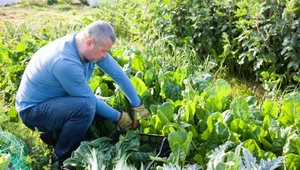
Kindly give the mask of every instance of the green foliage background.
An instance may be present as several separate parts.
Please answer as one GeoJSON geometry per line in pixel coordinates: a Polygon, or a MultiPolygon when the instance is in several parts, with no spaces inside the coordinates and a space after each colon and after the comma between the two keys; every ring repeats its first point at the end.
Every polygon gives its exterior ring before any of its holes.
{"type": "MultiPolygon", "coordinates": [[[[160,160],[181,167],[188,163],[195,163],[214,168],[221,166],[228,169],[232,168],[229,161],[238,162],[237,158],[231,151],[224,154],[225,159],[216,165],[209,164],[213,158],[220,159],[211,153],[227,141],[232,141],[235,146],[242,146],[248,149],[258,160],[269,159],[285,155],[286,167],[291,168],[299,166],[295,161],[300,160],[299,119],[299,93],[297,88],[299,84],[300,44],[300,3],[295,0],[249,0],[228,1],[224,0],[177,0],[173,1],[159,0],[149,2],[142,0],[112,0],[110,1],[101,1],[98,8],[90,15],[85,17],[80,21],[64,23],[51,20],[46,20],[36,26],[32,24],[13,25],[5,21],[5,27],[1,28],[0,41],[0,89],[4,103],[12,107],[8,112],[3,111],[0,115],[9,116],[0,124],[4,124],[3,129],[10,131],[28,143],[30,156],[27,161],[34,164],[34,169],[41,169],[45,164],[47,157],[53,148],[49,148],[42,145],[35,132],[29,132],[22,126],[13,107],[15,96],[23,71],[34,52],[51,41],[66,34],[76,32],[88,24],[99,19],[105,20],[111,23],[115,29],[118,37],[117,43],[111,52],[133,82],[146,107],[151,110],[152,116],[150,120],[142,122],[141,131],[145,133],[153,133],[167,135],[172,142],[171,148],[174,153],[168,159],[160,160]],[[246,79],[250,81],[256,81],[262,84],[265,90],[273,92],[279,89],[283,92],[268,95],[261,99],[257,99],[253,96],[244,97],[240,96],[235,97],[231,95],[235,90],[224,80],[228,75],[246,79]],[[22,131],[23,135],[14,131],[16,125],[22,131]]],[[[130,107],[124,95],[102,71],[98,69],[94,74],[90,84],[95,93],[107,97],[107,103],[114,107],[130,111],[130,107]]],[[[93,137],[101,136],[96,125],[91,128],[93,137]]],[[[116,126],[107,125],[111,128],[116,126]]],[[[57,1],[46,1],[53,3],[57,1]]]]}

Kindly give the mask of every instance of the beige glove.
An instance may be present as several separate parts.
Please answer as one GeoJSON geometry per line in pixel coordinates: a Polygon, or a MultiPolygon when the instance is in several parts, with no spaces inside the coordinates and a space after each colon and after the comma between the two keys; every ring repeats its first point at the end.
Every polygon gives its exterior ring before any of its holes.
{"type": "Polygon", "coordinates": [[[127,112],[123,112],[122,110],[121,115],[121,117],[119,121],[118,122],[119,127],[123,130],[126,129],[131,128],[133,126],[133,122],[128,113],[127,112]]]}
{"type": "Polygon", "coordinates": [[[134,112],[133,128],[134,127],[135,127],[139,126],[140,122],[139,120],[142,119],[148,119],[148,118],[150,114],[150,112],[145,108],[143,104],[137,107],[134,107],[132,108],[134,112]]]}

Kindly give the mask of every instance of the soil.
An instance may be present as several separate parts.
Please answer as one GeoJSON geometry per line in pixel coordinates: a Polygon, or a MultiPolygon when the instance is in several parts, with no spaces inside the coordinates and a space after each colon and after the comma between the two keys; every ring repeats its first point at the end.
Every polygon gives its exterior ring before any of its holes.
{"type": "Polygon", "coordinates": [[[22,2],[15,5],[0,7],[0,29],[4,24],[6,20],[14,25],[18,25],[23,23],[34,22],[38,20],[44,19],[61,20],[81,20],[85,16],[90,15],[96,8],[91,7],[78,1],[74,0],[70,3],[51,5],[47,5],[46,0],[23,0],[22,2]]]}

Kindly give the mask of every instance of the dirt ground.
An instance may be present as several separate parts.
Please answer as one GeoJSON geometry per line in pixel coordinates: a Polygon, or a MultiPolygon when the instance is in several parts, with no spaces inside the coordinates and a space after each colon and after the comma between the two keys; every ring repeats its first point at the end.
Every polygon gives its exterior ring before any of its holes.
{"type": "Polygon", "coordinates": [[[14,25],[25,23],[35,22],[38,20],[47,19],[51,18],[57,20],[79,20],[88,15],[92,13],[96,8],[91,7],[85,4],[83,4],[79,1],[73,0],[71,4],[49,5],[46,4],[45,0],[23,0],[22,2],[15,5],[0,7],[0,28],[3,26],[5,21],[9,21],[14,25]]]}

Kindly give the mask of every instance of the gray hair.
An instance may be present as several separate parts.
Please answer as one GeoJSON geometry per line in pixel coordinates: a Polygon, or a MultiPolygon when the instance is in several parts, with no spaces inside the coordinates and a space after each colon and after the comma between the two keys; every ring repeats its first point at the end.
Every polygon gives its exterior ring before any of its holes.
{"type": "Polygon", "coordinates": [[[103,46],[106,42],[109,37],[114,45],[116,38],[115,32],[112,26],[108,23],[104,21],[100,20],[98,21],[96,21],[90,24],[84,29],[82,31],[86,38],[89,37],[93,39],[99,46],[103,46]]]}

